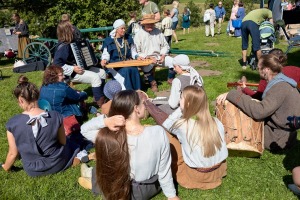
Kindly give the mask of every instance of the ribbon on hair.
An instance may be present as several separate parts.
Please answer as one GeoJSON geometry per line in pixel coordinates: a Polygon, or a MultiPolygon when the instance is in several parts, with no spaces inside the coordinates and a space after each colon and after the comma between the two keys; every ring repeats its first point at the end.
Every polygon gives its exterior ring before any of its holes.
{"type": "Polygon", "coordinates": [[[38,131],[38,130],[40,126],[42,127],[46,127],[48,125],[46,119],[44,118],[49,116],[47,112],[44,112],[40,114],[35,116],[28,116],[31,118],[25,123],[28,125],[32,125],[32,129],[34,137],[36,138],[38,131]]]}

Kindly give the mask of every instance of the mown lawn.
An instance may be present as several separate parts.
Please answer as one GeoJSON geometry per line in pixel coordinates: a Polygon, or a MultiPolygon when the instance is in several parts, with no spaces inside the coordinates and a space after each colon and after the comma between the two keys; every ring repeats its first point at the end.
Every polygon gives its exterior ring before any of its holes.
{"type": "MultiPolygon", "coordinates": [[[[189,199],[193,200],[202,199],[298,199],[287,189],[286,185],[292,182],[291,173],[291,169],[300,164],[300,141],[293,149],[276,154],[265,151],[262,157],[256,158],[228,157],[228,173],[227,177],[223,179],[223,184],[216,189],[207,191],[193,190],[188,190],[181,187],[178,188],[179,196],[183,199],[189,199]]],[[[226,35],[222,34],[213,38],[204,36],[204,27],[192,28],[190,34],[182,35],[182,31],[178,30],[179,43],[172,46],[173,48],[203,50],[210,50],[226,52],[232,55],[229,57],[210,57],[190,56],[191,60],[196,60],[207,61],[210,65],[204,69],[216,70],[223,73],[217,76],[204,77],[205,87],[207,93],[210,101],[212,101],[220,94],[230,90],[226,87],[226,83],[238,80],[242,75],[246,75],[250,83],[259,81],[257,72],[250,69],[242,70],[239,61],[241,54],[241,39],[233,38],[226,35]]],[[[49,176],[34,178],[28,177],[25,172],[21,169],[15,172],[7,173],[0,170],[0,199],[25,199],[29,200],[34,199],[94,199],[95,197],[88,191],[82,188],[78,185],[77,180],[80,174],[80,166],[69,169],[61,173],[49,176]]],[[[16,86],[16,82],[19,75],[12,72],[12,68],[6,68],[12,66],[12,62],[1,58],[0,67],[4,76],[4,80],[0,80],[0,87],[1,91],[0,100],[0,162],[5,161],[6,153],[8,148],[7,144],[5,124],[12,116],[21,112],[21,111],[12,95],[12,89],[16,86]]],[[[159,89],[161,90],[170,88],[165,81],[167,72],[166,70],[160,70],[156,76],[160,83],[159,89]]],[[[42,72],[25,73],[28,78],[39,86],[41,85],[42,72]]],[[[300,52],[295,49],[289,55],[289,64],[299,66],[299,60],[300,52]]],[[[86,90],[91,94],[90,86],[81,84],[76,86],[77,89],[86,90]]],[[[286,41],[280,41],[280,44],[275,46],[286,49],[286,41]]],[[[165,199],[164,195],[160,194],[154,199],[165,199]]],[[[17,161],[14,166],[22,167],[21,162],[17,161]]],[[[149,96],[155,95],[147,89],[149,96]]],[[[143,123],[154,123],[149,119],[143,123]]],[[[211,112],[213,113],[213,106],[211,106],[211,112]]],[[[91,97],[87,101],[92,102],[91,97]]],[[[95,165],[92,161],[90,164],[95,165]]],[[[223,29],[225,29],[225,23],[223,29]]]]}

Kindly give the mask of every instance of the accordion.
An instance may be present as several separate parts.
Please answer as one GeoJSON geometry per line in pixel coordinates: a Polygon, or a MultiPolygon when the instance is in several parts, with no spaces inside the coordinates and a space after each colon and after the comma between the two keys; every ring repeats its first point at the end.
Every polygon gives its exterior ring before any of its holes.
{"type": "Polygon", "coordinates": [[[98,64],[97,59],[95,56],[94,51],[90,44],[88,40],[80,40],[82,41],[77,41],[75,42],[70,44],[77,66],[79,66],[85,69],[89,69],[89,68],[97,65],[98,64]]]}

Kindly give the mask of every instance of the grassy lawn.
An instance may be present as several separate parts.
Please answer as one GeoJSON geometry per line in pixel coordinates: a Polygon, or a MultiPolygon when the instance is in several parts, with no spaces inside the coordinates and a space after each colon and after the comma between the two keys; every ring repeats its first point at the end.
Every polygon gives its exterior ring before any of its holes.
{"type": "MultiPolygon", "coordinates": [[[[300,164],[300,141],[293,149],[276,154],[265,151],[262,157],[256,158],[228,157],[228,173],[221,186],[213,190],[206,191],[196,190],[188,190],[178,186],[179,196],[183,199],[190,199],[194,200],[201,199],[298,199],[287,189],[286,185],[292,182],[291,173],[291,169],[300,164]]],[[[231,57],[210,57],[190,56],[192,61],[200,60],[210,63],[205,69],[220,71],[222,74],[218,76],[214,76],[204,77],[205,88],[211,102],[220,94],[229,91],[226,87],[226,83],[238,80],[242,75],[246,75],[250,82],[258,82],[259,79],[257,71],[249,69],[243,71],[238,61],[241,57],[241,39],[233,38],[226,35],[222,34],[213,38],[204,36],[204,26],[197,28],[192,28],[190,34],[183,35],[181,30],[177,31],[179,40],[179,44],[173,44],[172,48],[200,50],[212,50],[230,53],[231,57]]],[[[15,172],[7,173],[0,170],[0,199],[25,199],[29,200],[34,199],[93,199],[95,198],[90,191],[83,189],[78,185],[77,180],[80,174],[80,166],[69,168],[64,172],[49,176],[34,178],[28,177],[25,172],[21,169],[15,172]]],[[[0,162],[4,162],[8,148],[6,136],[6,130],[5,125],[9,118],[21,111],[12,95],[12,91],[15,86],[19,74],[13,73],[11,68],[13,61],[8,61],[2,58],[0,61],[0,68],[5,79],[0,81],[1,94],[0,101],[0,162]]],[[[159,88],[161,90],[170,88],[166,82],[167,70],[162,70],[157,73],[157,78],[160,83],[159,88]]],[[[41,86],[42,72],[25,73],[29,80],[41,86]]],[[[300,51],[295,49],[289,55],[289,64],[299,66],[299,61],[300,51]]],[[[88,85],[76,85],[76,89],[87,90],[91,96],[91,91],[88,85]]],[[[280,41],[280,44],[275,46],[285,50],[287,46],[285,41],[280,41]]],[[[162,193],[154,199],[166,199],[162,193]]],[[[14,166],[22,167],[21,162],[17,161],[14,166]]],[[[147,90],[148,95],[153,97],[153,93],[147,90]]],[[[148,119],[145,123],[152,123],[152,119],[148,119]]],[[[92,102],[91,97],[87,101],[92,102]]],[[[95,165],[92,161],[89,165],[95,165]]],[[[214,108],[211,106],[212,114],[214,108]]],[[[225,23],[222,29],[225,30],[225,23]]]]}

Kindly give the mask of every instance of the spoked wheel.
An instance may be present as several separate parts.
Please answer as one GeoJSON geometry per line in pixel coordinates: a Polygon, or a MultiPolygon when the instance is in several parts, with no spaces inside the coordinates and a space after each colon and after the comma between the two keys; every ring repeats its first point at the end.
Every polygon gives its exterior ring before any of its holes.
{"type": "Polygon", "coordinates": [[[51,53],[48,47],[42,43],[38,42],[32,42],[25,47],[23,55],[23,60],[27,63],[41,61],[43,62],[45,66],[49,66],[51,62],[52,56],[51,58],[51,53]]]}

